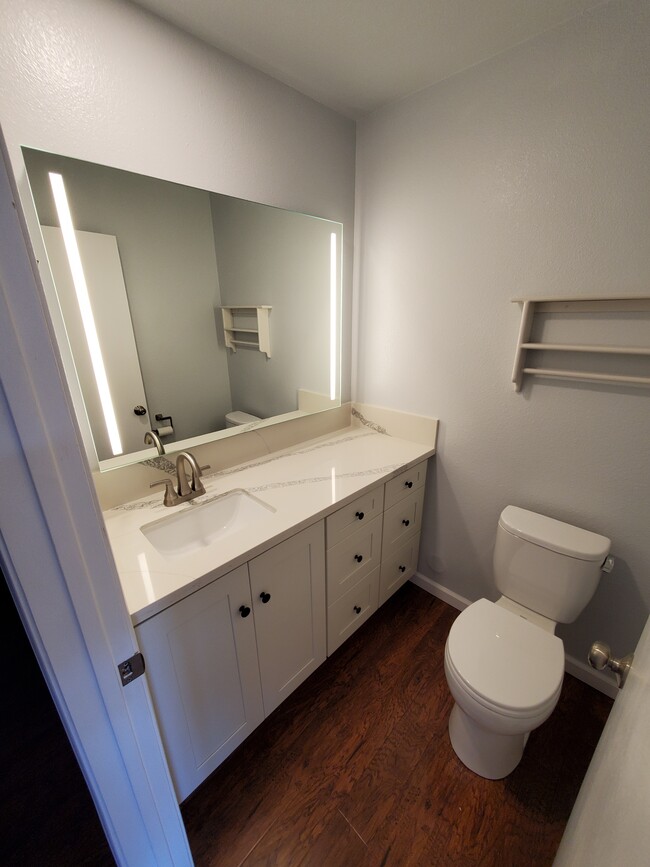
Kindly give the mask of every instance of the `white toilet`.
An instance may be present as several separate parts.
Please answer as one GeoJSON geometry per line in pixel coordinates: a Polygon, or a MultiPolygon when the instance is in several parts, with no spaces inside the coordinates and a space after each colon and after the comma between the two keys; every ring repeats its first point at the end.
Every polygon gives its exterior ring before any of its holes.
{"type": "Polygon", "coordinates": [[[497,780],[510,774],[520,762],[529,733],[549,718],[559,698],[564,672],[564,651],[562,641],[554,633],[556,624],[573,622],[594,595],[611,544],[608,538],[523,509],[508,505],[499,518],[493,562],[496,586],[503,595],[495,604],[483,598],[467,607],[457,618],[450,631],[445,650],[445,674],[455,702],[448,725],[452,746],[462,762],[479,776],[497,780]]]}
{"type": "Polygon", "coordinates": [[[259,417],[242,411],[231,411],[225,415],[226,428],[230,428],[243,425],[249,424],[253,422],[257,422],[261,420],[259,417]]]}

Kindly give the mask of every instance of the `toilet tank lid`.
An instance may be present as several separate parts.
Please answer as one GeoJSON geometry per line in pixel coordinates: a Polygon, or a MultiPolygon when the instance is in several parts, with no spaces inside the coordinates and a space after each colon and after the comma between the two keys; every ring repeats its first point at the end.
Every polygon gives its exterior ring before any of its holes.
{"type": "Polygon", "coordinates": [[[226,414],[226,419],[235,424],[241,425],[253,422],[260,421],[260,417],[241,411],[232,411],[226,414]]]}
{"type": "Polygon", "coordinates": [[[510,505],[503,510],[499,519],[500,526],[508,532],[521,538],[558,553],[581,560],[603,562],[609,553],[611,541],[606,537],[524,509],[510,505]]]}

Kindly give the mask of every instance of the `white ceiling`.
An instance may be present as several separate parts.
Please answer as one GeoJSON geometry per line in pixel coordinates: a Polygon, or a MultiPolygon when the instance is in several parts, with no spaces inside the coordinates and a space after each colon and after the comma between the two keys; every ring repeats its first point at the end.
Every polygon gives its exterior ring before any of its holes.
{"type": "Polygon", "coordinates": [[[606,0],[317,0],[132,0],[171,23],[345,115],[355,117],[435,83],[602,4],[606,0]]]}

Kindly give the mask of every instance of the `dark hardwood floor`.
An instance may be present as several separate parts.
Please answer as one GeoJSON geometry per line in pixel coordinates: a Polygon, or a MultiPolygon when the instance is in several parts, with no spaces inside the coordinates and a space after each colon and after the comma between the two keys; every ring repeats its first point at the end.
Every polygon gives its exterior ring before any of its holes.
{"type": "Polygon", "coordinates": [[[181,807],[196,865],[308,865],[328,867],[364,865],[480,865],[484,867],[532,867],[551,864],[577,793],[611,706],[611,700],[567,675],[561,698],[552,718],[531,735],[524,758],[513,774],[501,781],[488,781],[474,775],[457,759],[448,741],[447,723],[452,704],[443,673],[444,641],[458,612],[409,583],[253,733],[181,807]]]}

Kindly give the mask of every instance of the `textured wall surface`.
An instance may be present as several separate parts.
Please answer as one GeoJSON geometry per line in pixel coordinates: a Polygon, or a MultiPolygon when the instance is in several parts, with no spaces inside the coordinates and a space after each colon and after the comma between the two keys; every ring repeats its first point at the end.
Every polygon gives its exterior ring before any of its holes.
{"type": "MultiPolygon", "coordinates": [[[[583,661],[591,640],[605,638],[621,654],[634,648],[650,607],[650,391],[536,379],[515,395],[510,380],[520,312],[510,299],[517,296],[649,293],[650,247],[647,240],[650,205],[650,5],[612,2],[547,34],[370,116],[359,124],[357,176],[359,335],[356,399],[441,418],[441,432],[435,470],[430,479],[420,567],[424,574],[467,599],[497,595],[491,576],[492,545],[499,512],[511,502],[610,536],[618,563],[612,576],[604,577],[594,599],[575,624],[559,629],[569,652],[583,661]]],[[[600,343],[609,339],[608,322],[600,322],[600,343]]],[[[650,342],[647,316],[644,340],[650,342]]]]}
{"type": "Polygon", "coordinates": [[[27,0],[18,4],[0,0],[0,119],[20,188],[25,189],[20,148],[21,144],[339,221],[344,224],[344,321],[347,326],[343,339],[344,400],[349,399],[350,359],[350,322],[354,196],[355,130],[353,122],[173,28],[139,8],[120,0],[27,0]]]}

